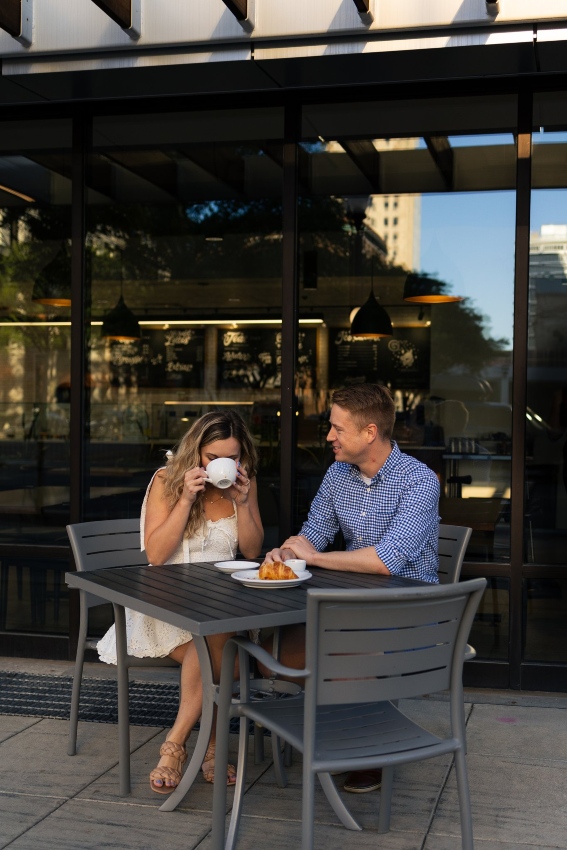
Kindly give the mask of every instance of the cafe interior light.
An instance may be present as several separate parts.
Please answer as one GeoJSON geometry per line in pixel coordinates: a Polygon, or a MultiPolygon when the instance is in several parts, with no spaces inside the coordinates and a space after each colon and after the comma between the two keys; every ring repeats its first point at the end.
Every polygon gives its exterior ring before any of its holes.
{"type": "Polygon", "coordinates": [[[403,300],[413,303],[427,304],[446,303],[452,303],[462,301],[464,297],[448,294],[443,291],[444,284],[430,277],[426,274],[419,275],[414,273],[409,273],[404,284],[403,300]]]}
{"type": "Polygon", "coordinates": [[[65,242],[62,242],[60,248],[52,259],[41,271],[35,281],[32,293],[32,301],[48,306],[67,307],[71,306],[71,259],[65,242]]]}
{"type": "Polygon", "coordinates": [[[371,273],[371,290],[368,299],[358,310],[352,318],[350,331],[352,336],[363,338],[376,339],[391,336],[393,335],[393,327],[389,316],[387,312],[378,302],[374,294],[373,277],[373,273],[371,273]]]}
{"type": "Polygon", "coordinates": [[[134,314],[127,306],[121,293],[116,306],[103,317],[101,333],[102,337],[111,340],[126,342],[135,341],[140,339],[141,335],[140,325],[134,314]]]}
{"type": "MultiPolygon", "coordinates": [[[[220,319],[186,320],[168,320],[158,319],[137,321],[138,326],[160,327],[167,330],[170,326],[182,327],[187,326],[213,326],[233,324],[234,320],[230,319],[218,318],[220,319]]],[[[0,327],[40,327],[71,326],[70,320],[52,321],[33,320],[35,321],[0,321],[0,327]]],[[[256,324],[267,325],[282,325],[282,319],[242,319],[237,321],[241,325],[252,325],[256,324]]],[[[299,324],[320,325],[325,323],[323,318],[299,318],[299,324]]],[[[104,325],[103,320],[94,320],[90,323],[92,327],[104,325]]]]}
{"type": "Polygon", "coordinates": [[[102,321],[101,336],[106,339],[122,342],[132,342],[141,339],[141,331],[139,323],[133,312],[127,306],[124,300],[123,293],[123,251],[120,249],[120,297],[115,307],[104,316],[102,321]]]}

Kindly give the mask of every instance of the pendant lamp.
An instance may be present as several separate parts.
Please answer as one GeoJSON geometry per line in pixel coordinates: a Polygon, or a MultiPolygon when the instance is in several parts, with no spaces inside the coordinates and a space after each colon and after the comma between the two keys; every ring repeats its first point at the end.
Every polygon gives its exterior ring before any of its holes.
{"type": "Polygon", "coordinates": [[[127,306],[124,300],[123,293],[123,253],[122,249],[118,249],[120,256],[120,296],[116,306],[103,317],[101,332],[101,337],[111,340],[122,342],[129,342],[141,340],[141,333],[139,323],[134,314],[127,306]]]}
{"type": "Polygon", "coordinates": [[[463,297],[448,294],[442,291],[446,284],[425,275],[419,275],[411,272],[406,279],[404,287],[403,300],[414,303],[427,303],[431,304],[440,303],[450,303],[462,301],[463,297]]]}
{"type": "Polygon", "coordinates": [[[390,318],[387,312],[378,302],[374,294],[373,285],[373,273],[371,273],[371,291],[367,300],[358,310],[352,320],[350,332],[352,336],[374,339],[393,335],[393,330],[390,318]]]}
{"type": "Polygon", "coordinates": [[[103,317],[101,333],[102,337],[111,340],[119,341],[123,342],[136,341],[141,338],[141,333],[138,321],[133,312],[126,306],[122,292],[116,306],[103,317]]]}
{"type": "Polygon", "coordinates": [[[32,301],[48,306],[67,307],[71,306],[71,259],[65,242],[61,242],[61,246],[54,257],[42,270],[35,281],[32,293],[32,301]]]}

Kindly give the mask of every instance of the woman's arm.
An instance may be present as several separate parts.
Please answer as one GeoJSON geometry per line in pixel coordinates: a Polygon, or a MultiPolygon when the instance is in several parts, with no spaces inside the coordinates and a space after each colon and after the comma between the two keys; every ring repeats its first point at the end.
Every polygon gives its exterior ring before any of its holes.
{"type": "Polygon", "coordinates": [[[250,487],[241,489],[235,497],[237,508],[238,547],[241,553],[247,558],[257,557],[261,550],[264,534],[257,499],[257,483],[254,477],[250,482],[250,487]]]}
{"type": "Polygon", "coordinates": [[[180,498],[170,512],[164,493],[164,474],[160,471],[156,475],[149,494],[146,510],[145,531],[145,550],[151,564],[162,565],[169,559],[180,546],[190,513],[199,493],[205,489],[206,472],[201,468],[195,468],[185,473],[184,488],[180,498]]]}

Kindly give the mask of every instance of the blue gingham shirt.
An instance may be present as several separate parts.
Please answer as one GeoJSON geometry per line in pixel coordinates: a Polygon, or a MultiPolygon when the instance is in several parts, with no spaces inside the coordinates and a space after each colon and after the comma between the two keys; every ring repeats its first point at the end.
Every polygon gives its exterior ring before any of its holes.
{"type": "Polygon", "coordinates": [[[438,575],[439,483],[437,477],[429,467],[412,457],[401,452],[396,443],[392,441],[392,450],[384,465],[367,485],[356,465],[336,461],[329,468],[312,503],[307,520],[300,531],[318,551],[324,551],[333,541],[337,532],[341,530],[345,539],[347,551],[372,546],[391,574],[438,584],[438,575]]]}

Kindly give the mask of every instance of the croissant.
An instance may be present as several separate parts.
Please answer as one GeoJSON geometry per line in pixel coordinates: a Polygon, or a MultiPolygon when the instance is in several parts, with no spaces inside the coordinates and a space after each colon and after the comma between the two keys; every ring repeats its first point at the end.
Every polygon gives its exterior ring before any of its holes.
{"type": "Polygon", "coordinates": [[[261,565],[258,575],[259,579],[268,580],[289,580],[297,578],[297,576],[291,568],[282,562],[274,562],[272,563],[265,563],[261,565]]]}

